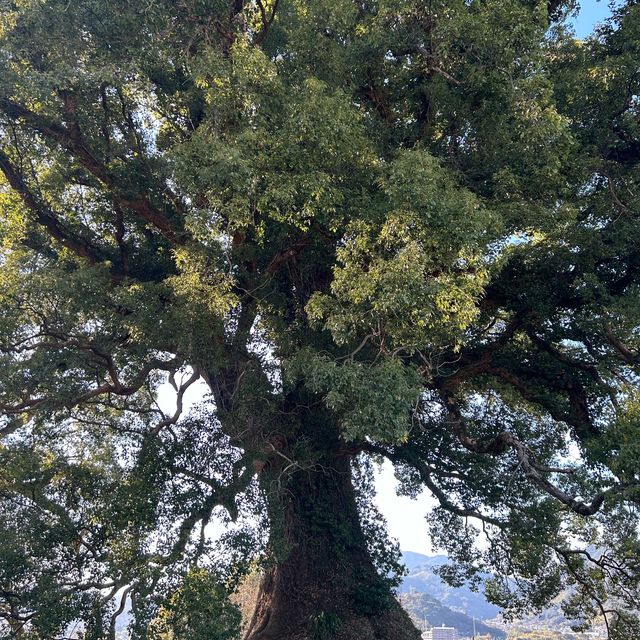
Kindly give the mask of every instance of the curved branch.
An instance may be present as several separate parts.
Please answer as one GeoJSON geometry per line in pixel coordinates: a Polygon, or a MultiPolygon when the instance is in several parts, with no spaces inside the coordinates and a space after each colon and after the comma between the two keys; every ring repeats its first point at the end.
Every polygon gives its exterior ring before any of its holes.
{"type": "Polygon", "coordinates": [[[268,16],[263,0],[256,0],[261,15],[262,23],[262,29],[258,34],[254,42],[257,45],[261,44],[266,37],[274,21],[280,0],[275,0],[271,12],[270,16],[268,16]]]}
{"type": "MultiPolygon", "coordinates": [[[[132,211],[158,230],[171,244],[178,245],[184,244],[187,239],[185,232],[175,230],[164,212],[154,206],[148,198],[143,196],[131,197],[118,184],[106,165],[96,156],[83,139],[76,115],[76,104],[70,93],[58,92],[64,104],[67,123],[66,127],[32,111],[21,105],[4,97],[0,97],[0,111],[12,119],[22,119],[33,129],[49,140],[55,141],[72,154],[85,169],[111,191],[114,201],[121,206],[132,211]]],[[[165,184],[161,191],[173,195],[165,184]]],[[[172,196],[174,207],[177,200],[172,196]]]]}
{"type": "MultiPolygon", "coordinates": [[[[158,359],[151,359],[127,384],[121,381],[113,363],[111,356],[107,355],[105,361],[105,367],[111,382],[106,382],[86,391],[71,399],[61,401],[52,396],[44,396],[32,398],[24,397],[18,402],[14,404],[8,403],[0,403],[0,411],[6,415],[30,414],[35,410],[45,405],[61,406],[70,409],[99,397],[113,395],[123,397],[132,396],[143,387],[149,375],[153,370],[172,371],[178,368],[183,363],[177,360],[170,362],[158,359]]],[[[16,430],[16,425],[10,424],[4,429],[0,430],[0,435],[7,435],[16,430]]]]}
{"type": "Polygon", "coordinates": [[[109,636],[111,640],[115,640],[116,636],[116,632],[117,618],[124,612],[128,595],[132,591],[133,587],[130,586],[125,589],[121,595],[119,606],[117,608],[113,613],[110,620],[109,631],[109,636]]]}
{"type": "Polygon", "coordinates": [[[105,260],[106,258],[102,251],[87,241],[76,237],[65,227],[47,204],[35,196],[6,154],[0,149],[0,170],[13,190],[18,194],[28,209],[34,214],[36,222],[41,226],[45,228],[49,235],[65,247],[77,255],[87,260],[92,264],[96,264],[105,260]]]}
{"type": "Polygon", "coordinates": [[[533,457],[522,442],[512,433],[504,431],[487,441],[479,441],[470,436],[465,422],[452,397],[447,399],[447,408],[454,433],[461,444],[467,449],[475,453],[493,455],[500,455],[511,449],[514,452],[525,475],[535,485],[579,515],[586,516],[592,516],[599,510],[607,496],[624,489],[626,485],[621,484],[599,493],[592,498],[590,502],[586,503],[578,498],[571,496],[555,485],[542,475],[549,468],[537,464],[533,457]]]}
{"type": "Polygon", "coordinates": [[[392,451],[371,443],[364,443],[359,447],[363,451],[380,455],[395,463],[403,463],[409,465],[418,472],[423,483],[437,499],[441,507],[454,514],[463,517],[469,517],[478,519],[485,523],[501,528],[506,524],[498,519],[487,515],[469,507],[459,506],[452,502],[443,489],[433,480],[432,473],[427,464],[417,458],[409,449],[397,448],[392,451]]]}
{"type": "Polygon", "coordinates": [[[174,424],[178,421],[183,411],[183,405],[184,395],[190,386],[200,378],[200,372],[196,369],[188,379],[180,385],[177,391],[176,404],[176,409],[173,415],[166,417],[161,421],[152,429],[151,434],[156,435],[165,428],[174,424]]]}

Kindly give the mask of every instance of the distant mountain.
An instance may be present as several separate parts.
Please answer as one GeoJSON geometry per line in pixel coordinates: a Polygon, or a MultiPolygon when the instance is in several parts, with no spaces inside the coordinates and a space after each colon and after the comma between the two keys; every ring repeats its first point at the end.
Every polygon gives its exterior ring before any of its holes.
{"type": "Polygon", "coordinates": [[[448,562],[447,557],[442,555],[428,556],[413,552],[402,552],[403,560],[409,572],[399,589],[399,594],[408,593],[412,590],[426,594],[445,606],[449,608],[480,620],[489,620],[494,618],[500,613],[500,609],[487,601],[482,592],[475,592],[466,586],[455,588],[444,583],[438,575],[434,573],[434,568],[448,562]]]}
{"type": "Polygon", "coordinates": [[[585,638],[605,638],[606,634],[601,624],[596,624],[590,636],[571,633],[570,624],[565,618],[557,601],[553,603],[543,612],[526,616],[515,623],[505,624],[500,617],[500,609],[487,601],[481,592],[473,592],[468,587],[454,588],[443,582],[433,570],[437,567],[448,563],[448,558],[443,555],[429,556],[413,552],[403,552],[403,561],[409,572],[399,589],[399,599],[419,628],[424,628],[424,619],[431,626],[455,626],[459,631],[461,636],[471,635],[473,628],[473,618],[476,617],[476,631],[478,635],[488,634],[495,638],[505,639],[508,631],[523,637],[528,633],[538,633],[536,637],[549,639],[577,640],[585,638]]]}
{"type": "Polygon", "coordinates": [[[407,568],[410,572],[418,568],[425,567],[434,567],[446,563],[448,560],[447,556],[443,555],[439,555],[429,556],[424,554],[411,551],[402,551],[402,559],[407,568]]]}
{"type": "MultiPolygon", "coordinates": [[[[425,628],[425,622],[430,626],[452,626],[456,628],[461,636],[471,636],[473,632],[473,618],[463,613],[450,609],[428,594],[414,591],[399,594],[400,602],[419,628],[425,628]]],[[[506,632],[476,620],[475,627],[477,634],[490,634],[493,638],[506,639],[506,632]]]]}

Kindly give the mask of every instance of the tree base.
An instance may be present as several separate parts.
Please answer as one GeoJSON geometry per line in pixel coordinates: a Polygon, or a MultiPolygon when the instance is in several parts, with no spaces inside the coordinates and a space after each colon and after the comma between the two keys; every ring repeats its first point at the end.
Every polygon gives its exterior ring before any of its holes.
{"type": "Polygon", "coordinates": [[[406,613],[395,599],[381,612],[371,615],[357,615],[350,611],[352,604],[348,602],[337,602],[333,604],[337,611],[330,612],[306,613],[291,611],[291,601],[274,607],[265,607],[263,596],[259,601],[252,623],[243,640],[419,640],[421,636],[406,613]]]}
{"type": "Polygon", "coordinates": [[[420,634],[390,591],[389,582],[377,573],[359,522],[348,458],[334,457],[320,472],[296,474],[281,493],[271,496],[275,503],[272,534],[274,550],[281,549],[262,579],[253,616],[244,640],[419,640],[420,634]]]}
{"type": "Polygon", "coordinates": [[[266,495],[271,527],[270,555],[271,563],[265,570],[256,603],[255,611],[246,631],[245,640],[419,640],[420,634],[391,592],[389,579],[378,574],[361,524],[352,479],[351,458],[339,436],[339,431],[328,416],[316,408],[309,412],[305,407],[314,405],[306,401],[300,402],[304,415],[300,418],[310,449],[314,451],[313,464],[307,463],[292,471],[289,464],[286,471],[282,469],[282,460],[290,460],[294,454],[288,450],[281,456],[275,456],[262,467],[260,478],[266,495]]]}

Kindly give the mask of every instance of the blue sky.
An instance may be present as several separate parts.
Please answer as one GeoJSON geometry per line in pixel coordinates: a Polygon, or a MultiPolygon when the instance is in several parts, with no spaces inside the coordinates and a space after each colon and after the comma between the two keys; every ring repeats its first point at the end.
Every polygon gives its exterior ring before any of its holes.
{"type": "Polygon", "coordinates": [[[608,0],[583,0],[579,3],[580,8],[578,16],[572,21],[576,34],[579,38],[584,38],[591,34],[596,24],[603,22],[611,13],[611,9],[608,0]]]}

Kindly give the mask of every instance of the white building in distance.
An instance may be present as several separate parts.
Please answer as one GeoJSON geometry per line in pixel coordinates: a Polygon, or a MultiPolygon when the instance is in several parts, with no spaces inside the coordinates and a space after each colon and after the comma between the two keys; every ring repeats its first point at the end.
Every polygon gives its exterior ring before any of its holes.
{"type": "Polygon", "coordinates": [[[424,632],[422,635],[423,640],[458,640],[458,636],[457,629],[453,627],[447,627],[443,625],[440,627],[434,627],[429,630],[424,632]]]}

